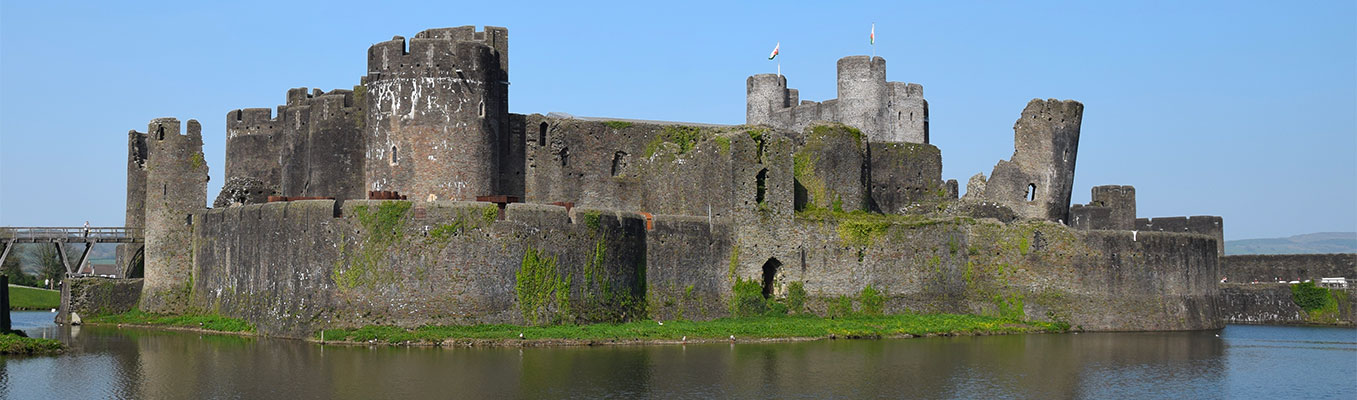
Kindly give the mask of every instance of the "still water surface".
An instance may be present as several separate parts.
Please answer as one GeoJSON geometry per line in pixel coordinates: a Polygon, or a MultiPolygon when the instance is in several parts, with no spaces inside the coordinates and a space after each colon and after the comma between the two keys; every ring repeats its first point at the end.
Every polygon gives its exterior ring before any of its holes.
{"type": "Polygon", "coordinates": [[[20,399],[173,398],[216,399],[525,398],[1258,398],[1357,399],[1357,329],[1234,325],[1217,332],[1044,334],[978,337],[819,341],[795,343],[527,348],[421,348],[322,346],[298,341],[99,327],[52,327],[50,312],[14,312],[15,327],[33,336],[58,338],[72,346],[70,353],[56,357],[0,358],[0,397],[20,399]]]}

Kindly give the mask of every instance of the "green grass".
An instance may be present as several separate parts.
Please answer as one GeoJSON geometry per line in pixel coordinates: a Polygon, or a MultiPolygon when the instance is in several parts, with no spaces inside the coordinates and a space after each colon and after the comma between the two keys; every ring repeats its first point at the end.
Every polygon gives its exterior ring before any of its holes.
{"type": "Polygon", "coordinates": [[[22,286],[9,286],[9,300],[10,310],[46,310],[60,307],[60,291],[33,288],[22,286]]]}
{"type": "Polygon", "coordinates": [[[36,355],[57,354],[65,351],[65,345],[58,341],[52,339],[30,338],[13,334],[5,333],[0,335],[0,355],[36,355]]]}
{"type": "Polygon", "coordinates": [[[92,316],[85,319],[86,322],[95,323],[148,325],[196,328],[213,331],[250,333],[255,332],[255,327],[243,320],[215,315],[170,315],[146,313],[138,310],[134,310],[121,314],[92,316]]]}
{"type": "Polygon", "coordinates": [[[528,327],[512,325],[430,326],[413,329],[385,326],[370,326],[354,329],[332,329],[323,331],[324,340],[361,342],[372,341],[389,343],[418,342],[435,342],[446,339],[518,339],[521,332],[524,339],[550,339],[592,341],[623,340],[678,340],[685,336],[690,340],[738,338],[743,339],[774,338],[874,338],[910,335],[1047,332],[1060,332],[1068,328],[1058,324],[957,314],[900,314],[881,316],[855,316],[833,319],[810,316],[768,316],[720,319],[709,321],[665,321],[663,326],[653,320],[615,324],[563,325],[528,327]]]}

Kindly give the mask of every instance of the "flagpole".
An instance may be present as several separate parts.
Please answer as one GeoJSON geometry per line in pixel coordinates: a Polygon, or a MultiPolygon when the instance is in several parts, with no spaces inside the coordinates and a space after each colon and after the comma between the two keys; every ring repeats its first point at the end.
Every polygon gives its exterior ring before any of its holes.
{"type": "Polygon", "coordinates": [[[874,59],[876,56],[874,38],[874,21],[872,24],[871,34],[871,38],[872,56],[874,59]]]}

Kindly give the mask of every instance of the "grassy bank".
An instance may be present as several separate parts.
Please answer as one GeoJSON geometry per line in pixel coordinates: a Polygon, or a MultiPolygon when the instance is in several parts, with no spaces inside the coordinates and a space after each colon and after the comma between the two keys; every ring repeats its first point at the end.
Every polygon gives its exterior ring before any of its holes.
{"type": "Polygon", "coordinates": [[[60,301],[60,291],[10,285],[9,289],[10,310],[47,310],[59,307],[60,301]]]}
{"type": "Polygon", "coordinates": [[[38,355],[57,354],[65,351],[65,346],[57,340],[37,338],[30,338],[9,333],[0,334],[0,355],[38,355]]]}
{"type": "Polygon", "coordinates": [[[90,316],[85,318],[83,322],[98,324],[121,324],[176,327],[235,333],[250,333],[255,332],[254,326],[243,320],[215,315],[169,315],[146,313],[138,310],[135,310],[120,314],[90,316]]]}
{"type": "MultiPolygon", "coordinates": [[[[429,326],[412,329],[384,326],[370,326],[354,329],[333,329],[323,331],[324,339],[330,341],[403,343],[436,343],[446,340],[516,340],[520,338],[532,340],[558,340],[571,342],[646,341],[677,341],[686,336],[688,341],[727,340],[732,336],[739,340],[806,338],[870,338],[916,336],[947,334],[988,334],[1065,331],[1066,326],[1056,324],[967,315],[943,314],[903,314],[879,316],[858,316],[834,319],[806,316],[768,316],[720,319],[709,321],[665,321],[662,325],[654,320],[617,324],[567,325],[526,327],[513,325],[429,326]]],[[[322,338],[319,332],[315,338],[322,338]]]]}

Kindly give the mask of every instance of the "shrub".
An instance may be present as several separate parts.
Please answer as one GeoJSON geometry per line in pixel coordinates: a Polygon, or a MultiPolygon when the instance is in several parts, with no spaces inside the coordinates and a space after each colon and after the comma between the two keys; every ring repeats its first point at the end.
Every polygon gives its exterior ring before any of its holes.
{"type": "Polygon", "coordinates": [[[790,312],[798,314],[805,313],[805,300],[807,295],[802,282],[791,282],[788,287],[788,292],[786,300],[786,304],[790,312]]]}
{"type": "Polygon", "coordinates": [[[859,301],[861,304],[861,314],[876,316],[882,315],[884,309],[885,299],[884,295],[869,284],[860,291],[859,296],[859,301]]]}
{"type": "Polygon", "coordinates": [[[752,279],[748,280],[737,278],[735,283],[732,288],[733,296],[730,306],[730,312],[733,317],[745,317],[763,315],[768,309],[767,301],[762,294],[762,287],[758,281],[752,279]]]}
{"type": "Polygon", "coordinates": [[[840,295],[834,302],[830,304],[828,311],[828,317],[833,318],[840,318],[847,317],[853,314],[854,310],[853,309],[852,298],[845,295],[840,295]]]}
{"type": "Polygon", "coordinates": [[[1291,289],[1293,301],[1302,309],[1308,311],[1318,310],[1324,307],[1329,300],[1329,290],[1325,288],[1316,287],[1313,282],[1305,282],[1291,285],[1291,289]]]}

